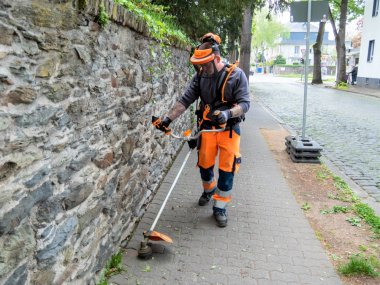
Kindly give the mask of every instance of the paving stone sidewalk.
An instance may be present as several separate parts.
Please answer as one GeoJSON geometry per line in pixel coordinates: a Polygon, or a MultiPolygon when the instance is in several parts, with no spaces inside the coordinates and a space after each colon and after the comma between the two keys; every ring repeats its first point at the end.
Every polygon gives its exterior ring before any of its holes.
{"type": "Polygon", "coordinates": [[[142,239],[142,232],[149,229],[189,149],[185,144],[170,170],[130,241],[127,251],[123,258],[123,263],[127,271],[110,279],[110,284],[169,284],[251,284],[255,285],[270,284],[342,284],[328,258],[287,185],[275,160],[260,133],[260,128],[275,129],[281,127],[262,107],[253,105],[242,127],[242,141],[241,145],[243,160],[239,173],[235,178],[233,199],[228,209],[229,219],[227,228],[217,228],[212,216],[212,204],[202,207],[196,205],[202,189],[196,162],[196,152],[192,153],[155,229],[169,235],[174,241],[172,245],[159,246],[152,260],[141,260],[136,257],[139,244],[142,239]]]}

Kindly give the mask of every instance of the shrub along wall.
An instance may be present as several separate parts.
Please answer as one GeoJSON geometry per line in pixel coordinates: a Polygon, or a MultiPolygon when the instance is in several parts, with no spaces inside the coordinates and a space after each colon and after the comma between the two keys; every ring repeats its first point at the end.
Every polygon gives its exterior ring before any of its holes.
{"type": "MultiPolygon", "coordinates": [[[[144,25],[137,22],[122,8],[114,6],[112,1],[104,0],[106,11],[116,21],[102,29],[94,20],[100,1],[2,0],[0,4],[0,246],[0,284],[94,284],[96,276],[124,238],[130,234],[135,223],[139,219],[180,146],[180,142],[165,137],[151,127],[151,116],[165,113],[180,94],[188,77],[188,52],[182,49],[163,47],[135,30],[145,33],[144,25]]],[[[177,130],[190,126],[190,112],[175,123],[177,130]]]]}

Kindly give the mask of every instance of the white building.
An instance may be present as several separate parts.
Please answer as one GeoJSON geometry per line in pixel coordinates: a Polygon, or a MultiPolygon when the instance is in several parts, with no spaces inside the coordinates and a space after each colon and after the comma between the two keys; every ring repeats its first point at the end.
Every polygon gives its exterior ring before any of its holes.
{"type": "MultiPolygon", "coordinates": [[[[306,23],[287,23],[290,33],[289,38],[285,39],[281,39],[281,43],[277,48],[272,51],[272,56],[275,56],[279,54],[283,55],[286,60],[286,64],[300,63],[301,59],[306,57],[306,36],[307,28],[306,23]]],[[[322,52],[322,65],[335,65],[336,52],[335,51],[335,42],[329,39],[329,32],[325,31],[323,39],[322,52]]],[[[318,32],[319,24],[311,23],[310,26],[310,37],[309,64],[313,65],[313,53],[312,46],[315,42],[317,37],[318,32]]]]}
{"type": "Polygon", "coordinates": [[[366,0],[365,3],[365,10],[364,15],[362,37],[361,42],[360,57],[358,69],[358,73],[357,84],[361,86],[366,86],[376,88],[380,88],[380,29],[379,0],[366,0]]]}

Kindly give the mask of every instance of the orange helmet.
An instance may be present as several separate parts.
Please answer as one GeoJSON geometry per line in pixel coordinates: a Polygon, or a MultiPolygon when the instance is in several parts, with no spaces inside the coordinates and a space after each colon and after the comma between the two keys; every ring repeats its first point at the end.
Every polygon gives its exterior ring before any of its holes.
{"type": "Polygon", "coordinates": [[[220,45],[221,42],[221,38],[217,35],[212,33],[209,33],[205,34],[205,35],[201,37],[201,42],[203,43],[208,42],[212,42],[213,44],[220,45]]]}
{"type": "Polygon", "coordinates": [[[215,51],[219,51],[219,47],[218,47],[221,42],[221,40],[219,36],[215,34],[211,33],[208,33],[201,37],[201,40],[202,44],[208,42],[212,44],[211,48],[207,49],[199,50],[199,46],[195,49],[194,53],[190,59],[191,63],[195,65],[199,65],[207,63],[211,61],[215,58],[215,51]]]}

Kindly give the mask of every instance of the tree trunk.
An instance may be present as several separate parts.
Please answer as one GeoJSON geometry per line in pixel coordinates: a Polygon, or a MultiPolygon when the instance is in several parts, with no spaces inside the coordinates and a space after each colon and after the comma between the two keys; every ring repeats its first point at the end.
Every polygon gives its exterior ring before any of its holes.
{"type": "Polygon", "coordinates": [[[348,4],[348,0],[341,0],[341,4],[339,24],[339,31],[338,33],[336,27],[330,8],[329,13],[335,37],[337,56],[337,64],[336,85],[337,85],[341,82],[345,82],[346,72],[346,55],[345,40],[345,36],[347,16],[348,4]]]}
{"type": "Polygon", "coordinates": [[[321,46],[322,46],[325,29],[325,24],[327,23],[321,21],[319,25],[319,28],[317,37],[316,42],[313,46],[314,61],[313,74],[312,84],[321,84],[323,83],[322,79],[321,68],[321,46]]]}
{"type": "Polygon", "coordinates": [[[252,32],[252,26],[253,10],[250,4],[248,4],[244,11],[242,27],[241,41],[240,56],[240,61],[239,66],[244,72],[248,80],[249,79],[250,61],[251,44],[252,32]]]}
{"type": "Polygon", "coordinates": [[[238,59],[238,52],[236,43],[236,39],[230,36],[228,36],[228,53],[227,57],[230,63],[235,63],[238,59]]]}

